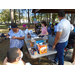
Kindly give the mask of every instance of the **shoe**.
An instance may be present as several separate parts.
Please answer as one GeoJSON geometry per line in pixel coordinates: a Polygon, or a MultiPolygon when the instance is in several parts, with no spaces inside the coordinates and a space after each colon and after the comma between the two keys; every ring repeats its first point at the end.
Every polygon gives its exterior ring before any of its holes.
{"type": "Polygon", "coordinates": [[[56,64],[57,65],[58,65],[58,61],[56,61],[53,59],[51,59],[51,62],[56,64]]]}

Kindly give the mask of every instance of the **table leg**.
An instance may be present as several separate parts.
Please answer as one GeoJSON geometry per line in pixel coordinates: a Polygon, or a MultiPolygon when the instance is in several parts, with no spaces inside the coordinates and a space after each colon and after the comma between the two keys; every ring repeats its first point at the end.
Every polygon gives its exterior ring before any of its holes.
{"type": "Polygon", "coordinates": [[[47,60],[49,64],[51,64],[50,60],[47,55],[47,60]]]}
{"type": "Polygon", "coordinates": [[[41,58],[39,58],[38,65],[40,64],[41,58]]]}
{"type": "MultiPolygon", "coordinates": [[[[51,64],[50,60],[49,60],[48,56],[46,56],[48,63],[51,64]]],[[[39,58],[38,65],[40,64],[41,58],[39,58]]]]}

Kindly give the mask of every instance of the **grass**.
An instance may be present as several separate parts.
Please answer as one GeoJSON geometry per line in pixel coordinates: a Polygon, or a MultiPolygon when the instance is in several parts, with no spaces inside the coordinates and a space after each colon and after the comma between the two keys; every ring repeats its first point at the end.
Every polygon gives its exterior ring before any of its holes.
{"type": "Polygon", "coordinates": [[[6,25],[0,25],[0,29],[5,29],[9,27],[6,25]]]}
{"type": "MultiPolygon", "coordinates": [[[[8,28],[8,25],[0,25],[0,29],[4,29],[8,28]]],[[[18,24],[18,26],[22,26],[22,24],[18,24]]]]}
{"type": "MultiPolygon", "coordinates": [[[[9,31],[8,26],[6,25],[0,25],[0,33],[5,33],[6,35],[9,31]]],[[[21,24],[22,25],[18,24],[18,27],[21,26],[23,25],[21,24]]]]}

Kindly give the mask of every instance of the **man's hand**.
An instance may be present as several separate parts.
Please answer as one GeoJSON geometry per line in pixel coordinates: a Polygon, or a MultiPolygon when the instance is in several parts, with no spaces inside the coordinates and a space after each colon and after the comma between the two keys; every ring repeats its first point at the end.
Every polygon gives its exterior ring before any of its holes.
{"type": "Polygon", "coordinates": [[[60,37],[61,39],[62,32],[57,32],[56,35],[54,42],[52,49],[52,51],[53,51],[56,45],[59,41],[60,37]]]}
{"type": "Polygon", "coordinates": [[[17,37],[13,36],[12,39],[17,39],[17,37]]]}
{"type": "Polygon", "coordinates": [[[53,51],[55,47],[55,45],[53,45],[52,50],[53,51]]]}

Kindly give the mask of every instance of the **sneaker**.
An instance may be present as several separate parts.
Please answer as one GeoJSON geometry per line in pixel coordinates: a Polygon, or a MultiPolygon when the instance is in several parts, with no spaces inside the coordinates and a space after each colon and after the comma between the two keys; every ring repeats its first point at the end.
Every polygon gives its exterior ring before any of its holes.
{"type": "Polygon", "coordinates": [[[51,59],[51,62],[56,64],[57,65],[58,65],[58,61],[56,61],[53,59],[51,59]]]}

